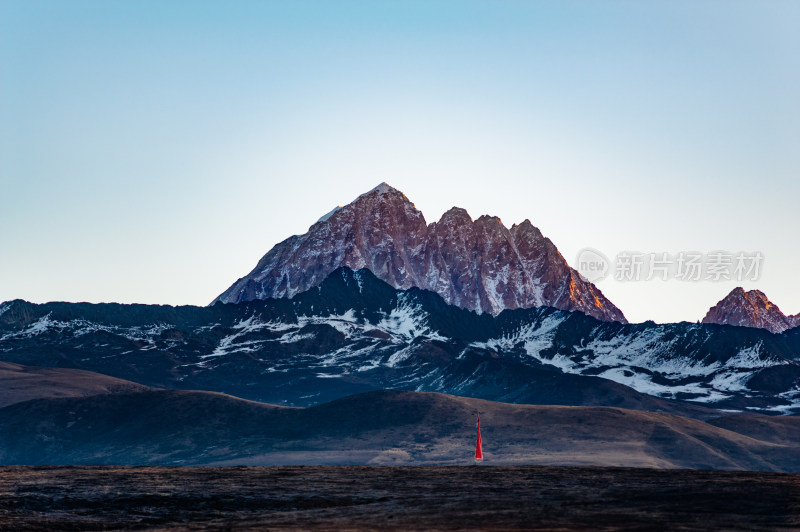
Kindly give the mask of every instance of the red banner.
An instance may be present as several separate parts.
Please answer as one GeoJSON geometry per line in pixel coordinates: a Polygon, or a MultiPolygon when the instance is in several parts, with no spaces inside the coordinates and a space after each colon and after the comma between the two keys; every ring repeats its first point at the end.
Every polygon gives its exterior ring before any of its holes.
{"type": "Polygon", "coordinates": [[[475,458],[477,460],[483,460],[482,447],[482,442],[480,430],[480,420],[478,416],[477,423],[477,438],[475,458]]]}

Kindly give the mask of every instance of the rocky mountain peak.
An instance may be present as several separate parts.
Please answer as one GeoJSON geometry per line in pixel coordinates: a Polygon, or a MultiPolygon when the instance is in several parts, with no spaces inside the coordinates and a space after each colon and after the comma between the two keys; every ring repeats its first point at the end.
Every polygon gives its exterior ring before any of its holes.
{"type": "Polygon", "coordinates": [[[397,189],[391,186],[385,182],[381,182],[381,183],[366,193],[364,194],[366,195],[374,193],[377,193],[381,195],[386,194],[397,194],[401,195],[405,198],[405,195],[397,189]]]}
{"type": "Polygon", "coordinates": [[[510,231],[515,240],[519,240],[536,241],[544,239],[544,237],[540,230],[536,227],[527,219],[521,223],[512,225],[510,231]]]}
{"type": "Polygon", "coordinates": [[[403,212],[407,211],[414,216],[421,216],[420,212],[416,210],[414,206],[402,192],[383,182],[367,192],[360,195],[348,205],[336,207],[318,219],[316,223],[325,222],[331,220],[334,216],[338,216],[341,211],[362,213],[365,211],[375,211],[396,208],[403,212]]]}
{"type": "Polygon", "coordinates": [[[502,221],[499,217],[495,216],[487,215],[481,215],[475,222],[485,225],[494,225],[503,226],[502,221]]]}
{"type": "Polygon", "coordinates": [[[726,296],[708,311],[702,322],[761,328],[766,329],[774,333],[779,333],[796,325],[791,317],[785,316],[780,310],[778,306],[771,302],[764,293],[759,290],[746,291],[741,287],[736,287],[726,296]]]}
{"type": "Polygon", "coordinates": [[[384,182],[382,182],[371,190],[358,196],[350,205],[366,204],[367,205],[374,204],[375,201],[397,206],[402,205],[408,205],[414,207],[413,203],[400,191],[384,182]]]}
{"type": "Polygon", "coordinates": [[[484,215],[473,221],[465,209],[454,207],[444,213],[438,222],[427,225],[423,215],[403,193],[384,182],[348,204],[335,209],[321,218],[306,234],[293,236],[278,244],[264,256],[252,272],[235,283],[214,301],[238,302],[271,297],[293,296],[321,283],[335,268],[345,266],[355,270],[366,268],[395,288],[407,289],[413,286],[437,292],[449,303],[480,312],[496,314],[505,309],[550,306],[566,310],[578,310],[602,320],[626,322],[623,314],[593,285],[580,279],[551,242],[527,220],[509,230],[497,216],[484,215]]]}
{"type": "Polygon", "coordinates": [[[442,215],[438,223],[441,224],[455,224],[462,225],[467,223],[471,224],[473,221],[471,217],[465,209],[454,206],[442,215]]]}

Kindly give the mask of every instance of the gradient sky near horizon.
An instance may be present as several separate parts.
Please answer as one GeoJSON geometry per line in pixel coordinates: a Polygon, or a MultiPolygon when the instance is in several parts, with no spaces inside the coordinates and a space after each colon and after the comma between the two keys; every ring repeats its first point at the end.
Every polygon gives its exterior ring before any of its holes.
{"type": "Polygon", "coordinates": [[[754,282],[602,281],[597,286],[633,321],[695,321],[735,286],[760,289],[787,314],[800,313],[800,245],[800,2],[682,1],[547,2],[487,1],[274,1],[0,1],[0,300],[206,304],[251,269],[270,247],[291,235],[305,232],[320,216],[384,181],[403,191],[431,222],[455,204],[473,215],[496,214],[508,226],[528,218],[550,238],[573,267],[578,251],[588,246],[604,252],[758,251],[765,255],[760,279],[754,282]]]}

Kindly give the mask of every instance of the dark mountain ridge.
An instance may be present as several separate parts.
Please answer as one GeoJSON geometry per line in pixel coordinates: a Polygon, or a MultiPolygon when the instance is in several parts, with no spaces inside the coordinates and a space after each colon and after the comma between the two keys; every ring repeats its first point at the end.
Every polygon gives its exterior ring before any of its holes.
{"type": "Polygon", "coordinates": [[[259,401],[301,406],[317,404],[355,393],[379,389],[434,391],[518,403],[616,406],[635,409],[668,411],[705,418],[716,408],[792,413],[800,406],[800,363],[800,329],[774,334],[759,329],[683,323],[658,325],[651,322],[631,325],[601,321],[584,314],[546,307],[506,310],[494,317],[447,304],[438,294],[416,288],[396,290],[368,271],[338,268],[319,285],[293,297],[196,307],[69,303],[32,304],[18,300],[0,305],[0,360],[30,365],[85,369],[158,387],[217,391],[259,401]]]}

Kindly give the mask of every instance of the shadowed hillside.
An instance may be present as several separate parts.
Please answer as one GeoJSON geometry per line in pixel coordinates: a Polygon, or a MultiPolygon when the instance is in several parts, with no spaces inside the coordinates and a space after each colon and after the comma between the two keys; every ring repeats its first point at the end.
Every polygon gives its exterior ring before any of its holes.
{"type": "Polygon", "coordinates": [[[674,415],[603,407],[574,407],[515,405],[429,393],[391,391],[371,392],[304,409],[267,405],[209,392],[153,391],[78,398],[38,399],[0,409],[0,464],[212,464],[216,465],[323,464],[470,464],[474,442],[474,415],[481,415],[486,464],[582,464],[636,466],[664,468],[742,469],[780,471],[800,471],[800,447],[781,435],[787,426],[797,431],[798,419],[756,417],[741,433],[721,427],[727,424],[734,428],[743,422],[716,420],[715,425],[674,415]]]}
{"type": "Polygon", "coordinates": [[[61,368],[37,367],[4,362],[0,362],[0,408],[19,402],[41,398],[72,397],[79,397],[103,394],[142,391],[150,389],[146,386],[121,379],[89,371],[61,368]]]}

